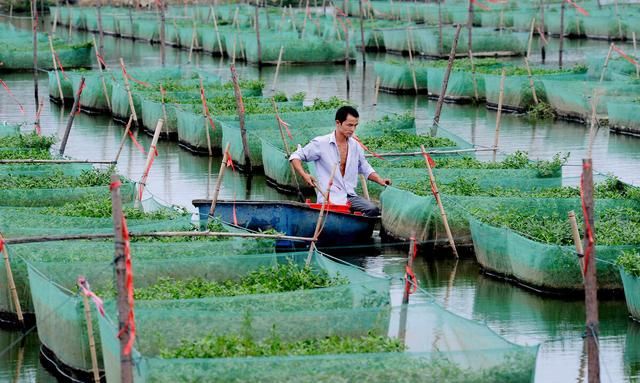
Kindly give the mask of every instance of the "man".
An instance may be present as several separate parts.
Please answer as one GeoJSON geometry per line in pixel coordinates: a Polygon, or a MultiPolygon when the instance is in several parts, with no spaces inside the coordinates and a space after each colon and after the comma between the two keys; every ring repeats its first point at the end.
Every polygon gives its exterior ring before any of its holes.
{"type": "Polygon", "coordinates": [[[355,190],[358,180],[358,174],[362,174],[365,178],[384,186],[391,185],[391,180],[382,178],[378,175],[367,161],[362,148],[353,136],[359,122],[359,115],[356,109],[350,106],[343,106],[338,109],[335,116],[336,127],[334,132],[327,135],[316,137],[310,143],[291,154],[289,159],[295,170],[308,185],[317,188],[317,202],[322,203],[334,165],[339,164],[338,170],[336,171],[329,195],[330,202],[334,204],[342,204],[351,203],[351,210],[361,212],[367,216],[380,216],[380,210],[374,203],[355,194],[355,190]],[[309,162],[314,162],[318,180],[306,172],[302,165],[302,161],[309,162]]]}

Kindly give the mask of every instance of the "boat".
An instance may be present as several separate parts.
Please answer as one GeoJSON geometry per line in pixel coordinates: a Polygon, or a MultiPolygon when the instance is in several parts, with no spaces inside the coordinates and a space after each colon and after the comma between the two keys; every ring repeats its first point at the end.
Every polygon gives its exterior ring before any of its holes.
{"type": "MultiPolygon", "coordinates": [[[[290,236],[306,237],[311,238],[314,234],[320,210],[322,204],[296,202],[283,200],[273,201],[261,201],[239,200],[235,201],[217,200],[214,215],[221,218],[225,222],[231,222],[236,225],[254,231],[264,231],[272,229],[290,236]]],[[[325,223],[318,239],[318,246],[345,245],[355,243],[361,243],[370,240],[375,226],[379,221],[381,217],[369,217],[356,213],[350,213],[346,205],[330,205],[325,223]]],[[[200,222],[208,220],[212,199],[196,199],[191,202],[199,211],[200,222]]],[[[293,247],[298,248],[307,246],[307,243],[287,240],[278,240],[275,246],[279,249],[293,247]]]]}

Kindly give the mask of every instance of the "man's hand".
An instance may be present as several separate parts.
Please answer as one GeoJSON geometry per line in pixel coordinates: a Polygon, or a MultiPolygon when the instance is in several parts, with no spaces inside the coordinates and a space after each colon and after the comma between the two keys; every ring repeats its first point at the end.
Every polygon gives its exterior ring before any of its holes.
{"type": "Polygon", "coordinates": [[[381,179],[379,183],[381,184],[379,185],[385,186],[389,186],[393,183],[392,182],[390,179],[386,178],[385,179],[381,179]]]}
{"type": "Polygon", "coordinates": [[[302,177],[306,184],[312,187],[317,187],[317,180],[311,175],[307,173],[305,173],[302,177]]]}

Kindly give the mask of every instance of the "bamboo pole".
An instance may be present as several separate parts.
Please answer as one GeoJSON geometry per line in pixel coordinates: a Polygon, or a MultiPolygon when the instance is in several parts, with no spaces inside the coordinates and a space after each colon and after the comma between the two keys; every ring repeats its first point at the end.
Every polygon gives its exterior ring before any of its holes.
{"type": "MultiPolygon", "coordinates": [[[[97,25],[98,27],[99,40],[100,44],[99,49],[101,52],[103,48],[104,32],[102,22],[102,12],[101,10],[102,4],[101,0],[96,0],[97,25]]],[[[97,45],[95,49],[98,49],[97,45]]]]}
{"type": "MultiPolygon", "coordinates": [[[[117,293],[118,323],[120,346],[120,377],[122,383],[133,383],[133,366],[132,355],[125,354],[125,350],[130,338],[130,330],[126,324],[129,316],[129,312],[128,297],[126,291],[126,281],[125,248],[126,244],[123,235],[123,214],[121,201],[120,186],[111,187],[112,210],[114,233],[113,237],[115,246],[114,262],[115,266],[117,293]]],[[[118,185],[120,182],[119,176],[115,174],[111,176],[111,185],[118,185]]]]}
{"type": "Polygon", "coordinates": [[[414,90],[416,95],[418,94],[418,89],[416,76],[413,58],[412,51],[413,47],[412,46],[412,42],[410,33],[408,27],[406,30],[409,58],[409,64],[411,71],[412,78],[414,90]]]}
{"type": "Polygon", "coordinates": [[[423,144],[421,146],[421,152],[423,153],[425,161],[429,176],[430,182],[435,199],[440,211],[441,216],[443,223],[448,239],[450,247],[452,248],[453,254],[456,259],[459,257],[455,244],[454,239],[449,226],[447,215],[443,206],[434,175],[430,164],[426,155],[426,151],[423,144]]]}
{"type": "Polygon", "coordinates": [[[201,77],[200,79],[200,84],[201,96],[203,116],[205,119],[205,129],[207,144],[208,152],[209,156],[213,155],[210,135],[209,128],[207,125],[208,120],[211,118],[208,111],[206,98],[205,96],[203,82],[201,77]]]}
{"type": "Polygon", "coordinates": [[[61,85],[60,77],[57,65],[57,63],[55,55],[55,51],[53,46],[52,39],[51,35],[48,36],[49,44],[52,56],[53,66],[56,78],[59,95],[60,99],[61,105],[64,105],[64,97],[61,85]]]}
{"type": "Polygon", "coordinates": [[[302,192],[296,172],[291,162],[288,160],[291,154],[291,151],[285,137],[277,105],[274,98],[272,98],[272,101],[275,112],[280,134],[283,145],[289,164],[292,175],[300,201],[304,203],[304,196],[302,192]]]}
{"type": "Polygon", "coordinates": [[[54,18],[52,27],[51,31],[51,35],[55,35],[57,27],[58,22],[60,3],[56,0],[56,10],[54,14],[54,18]]]}
{"type": "Polygon", "coordinates": [[[438,6],[438,34],[439,52],[441,52],[444,50],[443,43],[442,25],[443,23],[441,6],[442,0],[437,0],[438,6]]]}
{"type": "MultiPolygon", "coordinates": [[[[414,250],[415,250],[416,241],[415,238],[415,233],[412,233],[410,240],[409,249],[407,259],[407,269],[410,270],[412,269],[414,259],[416,255],[414,250]]],[[[403,295],[402,304],[405,305],[409,304],[409,299],[411,288],[411,283],[407,275],[405,278],[405,283],[403,295]]]]}
{"type": "Polygon", "coordinates": [[[3,255],[5,267],[7,275],[7,281],[11,296],[12,302],[14,306],[20,327],[20,328],[24,329],[25,327],[24,318],[14,279],[8,252],[6,242],[0,234],[0,247],[3,255]]]}
{"type": "Polygon", "coordinates": [[[378,96],[380,88],[380,83],[381,81],[380,76],[377,76],[376,78],[375,87],[374,100],[373,105],[376,106],[378,101],[378,96]]]}
{"type": "Polygon", "coordinates": [[[599,81],[601,83],[604,79],[605,75],[608,65],[612,52],[614,45],[614,43],[612,42],[609,47],[609,49],[606,57],[605,60],[599,81]]]}
{"type": "Polygon", "coordinates": [[[153,161],[156,154],[156,147],[159,137],[164,121],[163,119],[158,119],[150,146],[148,152],[143,174],[139,182],[139,190],[136,195],[135,204],[134,202],[135,207],[138,207],[142,199],[142,195],[148,178],[149,171],[153,161]]]}
{"type": "MultiPolygon", "coordinates": [[[[183,232],[140,232],[142,233],[129,232],[130,238],[164,238],[187,237],[227,237],[250,238],[259,238],[280,239],[311,242],[313,238],[309,237],[291,236],[280,234],[249,233],[241,232],[224,232],[202,231],[187,231],[183,232]]],[[[49,242],[67,241],[74,240],[91,240],[112,239],[114,234],[103,233],[98,234],[83,234],[48,236],[26,237],[18,237],[5,240],[6,244],[42,243],[49,242]]]]}
{"type": "MultiPolygon", "coordinates": [[[[161,101],[162,112],[163,114],[163,119],[164,121],[168,121],[165,99],[165,92],[163,87],[161,83],[160,85],[161,101]]],[[[167,138],[168,138],[170,134],[168,124],[166,126],[166,132],[167,138]]]]}
{"type": "Polygon", "coordinates": [[[159,37],[160,39],[160,51],[161,65],[164,66],[166,62],[166,25],[165,8],[165,4],[164,0],[159,0],[158,3],[159,7],[160,25],[159,37]]]}
{"type": "Polygon", "coordinates": [[[562,69],[563,61],[563,55],[564,33],[564,17],[565,13],[566,3],[565,1],[562,1],[560,13],[560,27],[559,48],[559,68],[562,69]]]}
{"type": "Polygon", "coordinates": [[[365,175],[360,174],[359,177],[361,184],[363,195],[363,197],[367,199],[368,200],[370,200],[370,197],[368,189],[367,181],[364,176],[365,175]]]}
{"type": "Polygon", "coordinates": [[[535,104],[537,105],[539,102],[536,91],[534,81],[532,75],[532,74],[527,57],[524,57],[524,60],[528,75],[529,83],[533,98],[535,104]]]}
{"type": "MultiPolygon", "coordinates": [[[[314,250],[316,247],[316,243],[324,225],[323,224],[323,218],[327,204],[330,204],[329,198],[324,198],[317,220],[313,238],[311,242],[308,254],[306,261],[306,265],[310,265],[311,260],[314,250]]],[[[328,197],[332,186],[334,177],[339,164],[337,162],[333,167],[328,183],[326,193],[326,197],[328,197]]]]}
{"type": "Polygon", "coordinates": [[[188,62],[186,63],[190,64],[191,63],[194,47],[195,42],[196,38],[196,30],[195,19],[194,22],[192,24],[192,34],[190,44],[188,58],[188,62]]]}
{"type": "Polygon", "coordinates": [[[63,136],[61,142],[59,151],[59,155],[62,157],[64,153],[70,132],[74,119],[79,107],[80,102],[81,92],[83,88],[85,80],[84,76],[82,76],[80,82],[79,91],[72,107],[63,136]]]}
{"type": "Polygon", "coordinates": [[[502,110],[504,93],[504,83],[506,75],[504,67],[502,70],[500,84],[500,90],[497,110],[496,121],[496,125],[494,138],[493,153],[493,159],[495,162],[498,146],[499,140],[500,126],[502,110]]]}
{"type": "MultiPolygon", "coordinates": [[[[350,78],[349,73],[350,69],[349,50],[350,45],[349,38],[349,29],[346,23],[347,19],[345,16],[345,65],[346,87],[346,95],[347,100],[349,99],[350,85],[350,78]]],[[[345,8],[346,8],[348,0],[344,0],[345,2],[345,8]]]]}
{"type": "Polygon", "coordinates": [[[38,82],[38,71],[37,58],[38,54],[37,33],[38,26],[37,25],[37,7],[36,0],[31,0],[31,7],[32,29],[33,51],[33,73],[34,89],[35,105],[39,105],[38,82]]]}
{"type": "Polygon", "coordinates": [[[128,97],[129,104],[134,123],[136,128],[142,127],[138,120],[137,115],[134,104],[130,86],[124,62],[122,58],[120,58],[120,64],[123,72],[123,76],[125,87],[128,97]]]}
{"type": "Polygon", "coordinates": [[[571,227],[574,244],[576,249],[576,253],[579,258],[579,262],[580,264],[581,270],[584,270],[584,252],[582,242],[578,228],[575,212],[572,210],[568,212],[568,217],[571,227]]]}
{"type": "Polygon", "coordinates": [[[449,57],[447,68],[444,76],[441,90],[436,106],[435,114],[434,116],[433,123],[434,127],[439,125],[440,116],[445,96],[449,78],[455,58],[456,51],[459,37],[462,26],[462,24],[459,24],[456,29],[454,39],[449,57]]]}
{"type": "MultiPolygon", "coordinates": [[[[365,57],[366,47],[364,34],[363,15],[363,11],[362,0],[358,0],[359,2],[359,12],[360,30],[362,49],[362,55],[363,67],[366,67],[366,55],[365,57]]],[[[375,34],[375,30],[371,32],[375,34]]]]}
{"type": "MultiPolygon", "coordinates": [[[[635,31],[633,32],[632,33],[632,38],[634,53],[634,57],[636,60],[637,62],[638,58],[637,49],[637,44],[636,35],[635,31]]],[[[635,66],[636,72],[636,77],[639,78],[640,78],[640,65],[636,64],[635,66]]]]}
{"type": "Polygon", "coordinates": [[[225,171],[226,164],[228,160],[228,153],[230,148],[230,144],[231,143],[227,142],[223,155],[216,183],[212,200],[209,211],[209,222],[213,218],[221,186],[225,171]]]}
{"type": "Polygon", "coordinates": [[[273,91],[275,90],[279,72],[280,67],[282,60],[282,58],[284,47],[285,46],[281,45],[278,57],[278,62],[277,60],[276,68],[271,90],[273,91]]]}
{"type": "MultiPolygon", "coordinates": [[[[100,376],[98,362],[97,358],[96,347],[93,329],[93,325],[89,301],[87,294],[83,290],[82,298],[88,337],[92,368],[93,378],[94,383],[100,383],[100,376]]],[[[82,277],[78,277],[78,284],[81,289],[84,287],[84,283],[85,279],[82,277]]]]}
{"type": "Polygon", "coordinates": [[[104,97],[106,101],[109,111],[109,113],[112,109],[111,105],[111,101],[108,93],[103,71],[102,64],[99,58],[99,52],[98,47],[96,44],[95,36],[93,36],[93,42],[95,54],[102,84],[102,88],[104,97]]]}
{"type": "Polygon", "coordinates": [[[244,106],[238,80],[236,69],[234,65],[231,65],[232,80],[233,82],[239,120],[240,129],[243,148],[244,155],[245,167],[248,173],[252,173],[252,168],[249,148],[246,131],[245,120],[245,113],[244,106]]]}
{"type": "Polygon", "coordinates": [[[260,35],[259,16],[259,0],[256,0],[255,11],[255,29],[257,45],[257,61],[258,67],[262,67],[262,52],[260,35]]]}
{"type": "Polygon", "coordinates": [[[222,45],[219,31],[217,21],[217,17],[215,11],[215,10],[212,6],[211,9],[213,17],[214,30],[216,34],[216,37],[219,51],[220,51],[221,56],[224,56],[224,51],[222,45]]]}
{"type": "Polygon", "coordinates": [[[117,164],[125,142],[130,130],[132,122],[132,115],[130,115],[123,135],[120,142],[118,151],[115,158],[114,162],[117,164]]]}
{"type": "MultiPolygon", "coordinates": [[[[545,22],[544,18],[544,14],[545,0],[540,0],[540,24],[541,36],[544,38],[546,35],[545,22]]],[[[542,64],[546,63],[545,62],[546,54],[545,44],[542,40],[540,45],[541,51],[541,56],[542,64]]]]}
{"type": "Polygon", "coordinates": [[[534,28],[535,22],[536,21],[535,17],[533,17],[531,23],[531,24],[528,41],[526,58],[527,60],[530,58],[532,45],[534,28]]]}
{"type": "MultiPolygon", "coordinates": [[[[588,235],[585,235],[583,248],[590,249],[590,255],[585,258],[585,295],[586,317],[586,333],[585,342],[587,343],[588,363],[588,381],[591,383],[600,383],[599,346],[599,323],[597,289],[597,273],[596,250],[595,243],[591,243],[588,235]]],[[[585,212],[584,223],[585,228],[584,233],[588,232],[587,228],[594,228],[594,222],[593,173],[591,157],[583,159],[582,187],[584,208],[585,212]]]]}

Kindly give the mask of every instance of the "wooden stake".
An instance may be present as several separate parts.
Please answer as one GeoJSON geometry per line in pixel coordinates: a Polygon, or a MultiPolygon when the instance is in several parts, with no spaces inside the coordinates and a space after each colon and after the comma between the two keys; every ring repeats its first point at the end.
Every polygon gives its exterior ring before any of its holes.
{"type": "Polygon", "coordinates": [[[563,59],[563,54],[564,32],[564,17],[566,5],[566,1],[563,1],[561,5],[560,18],[560,30],[559,51],[559,68],[562,69],[563,59]]]}
{"type": "Polygon", "coordinates": [[[361,184],[363,195],[363,197],[367,199],[368,200],[370,200],[370,197],[368,189],[367,181],[364,176],[365,175],[360,174],[359,177],[361,184]]]}
{"type": "Polygon", "coordinates": [[[195,41],[196,37],[196,29],[195,20],[192,25],[192,33],[190,45],[189,49],[188,60],[188,64],[190,64],[191,63],[194,46],[195,41]]]}
{"type": "Polygon", "coordinates": [[[463,25],[459,24],[456,29],[454,39],[449,57],[447,68],[443,80],[441,91],[437,102],[436,107],[433,123],[434,127],[439,125],[440,116],[445,96],[449,78],[452,69],[458,42],[459,37],[462,26],[463,25]]]}
{"type": "Polygon", "coordinates": [[[58,21],[60,4],[56,0],[56,10],[54,14],[53,26],[52,27],[51,31],[51,35],[55,35],[57,27],[58,21]]]}
{"type": "Polygon", "coordinates": [[[539,102],[536,91],[534,82],[528,60],[528,58],[524,56],[524,60],[528,75],[529,82],[534,102],[537,105],[539,102]]]}
{"type": "Polygon", "coordinates": [[[276,68],[271,90],[273,91],[276,89],[276,85],[278,77],[280,66],[282,61],[282,57],[284,49],[284,47],[285,46],[281,45],[278,57],[278,62],[277,60],[276,68]]]}
{"type": "Polygon", "coordinates": [[[380,76],[377,76],[376,79],[375,87],[374,100],[373,105],[376,106],[378,101],[378,96],[380,87],[380,83],[381,81],[380,76]]]}
{"type": "Polygon", "coordinates": [[[117,163],[119,159],[121,153],[125,142],[130,130],[132,121],[132,115],[130,115],[123,135],[121,139],[118,151],[115,158],[114,162],[117,163]]]}
{"type": "MultiPolygon", "coordinates": [[[[117,294],[118,319],[119,325],[120,353],[121,383],[133,383],[133,364],[131,355],[126,355],[125,350],[130,338],[130,330],[126,324],[129,314],[129,308],[126,284],[125,246],[126,246],[123,236],[123,215],[120,189],[119,185],[111,188],[112,209],[112,213],[114,229],[114,240],[115,248],[114,261],[116,278],[117,294]]],[[[118,185],[120,182],[119,176],[115,174],[111,176],[111,185],[118,185]]]]}
{"type": "Polygon", "coordinates": [[[442,53],[444,49],[443,44],[442,23],[443,25],[441,4],[442,0],[438,0],[438,38],[439,48],[438,52],[442,53]]]}
{"type": "MultiPolygon", "coordinates": [[[[588,235],[585,235],[583,247],[586,249],[591,249],[589,257],[585,257],[585,295],[586,317],[586,333],[585,342],[587,343],[588,365],[588,381],[591,383],[600,383],[599,346],[598,342],[599,332],[599,323],[597,289],[597,273],[596,250],[595,243],[590,244],[588,235]]],[[[594,210],[592,161],[590,157],[583,160],[582,186],[584,210],[585,210],[584,224],[585,228],[584,233],[588,232],[587,228],[594,228],[594,210]]]]}
{"type": "MultiPolygon", "coordinates": [[[[349,99],[350,85],[350,78],[349,74],[350,66],[349,49],[350,45],[349,38],[349,29],[346,23],[346,16],[345,18],[345,64],[346,86],[346,95],[347,100],[349,99]]],[[[347,5],[348,0],[344,0],[345,2],[345,10],[347,5]]]]}
{"type": "Polygon", "coordinates": [[[234,85],[234,89],[239,120],[240,129],[244,155],[245,167],[248,173],[252,173],[252,168],[249,147],[247,139],[246,129],[245,122],[245,113],[244,106],[238,80],[238,78],[235,66],[232,63],[231,67],[232,79],[234,85]]]}
{"type": "MultiPolygon", "coordinates": [[[[92,368],[93,376],[93,381],[96,383],[100,383],[100,376],[98,363],[94,336],[92,319],[88,296],[84,292],[82,295],[85,318],[87,329],[92,368]]],[[[78,285],[82,288],[84,279],[83,277],[79,277],[78,281],[78,285]]]]}
{"type": "Polygon", "coordinates": [[[141,125],[138,120],[137,115],[134,104],[131,90],[126,71],[126,67],[122,58],[120,58],[120,64],[122,69],[124,82],[126,91],[128,95],[129,104],[135,127],[139,129],[141,125]]]}
{"type": "MultiPolygon", "coordinates": [[[[102,51],[103,46],[104,34],[102,22],[101,7],[102,5],[101,0],[96,0],[96,1],[97,23],[99,36],[100,45],[99,47],[99,51],[102,51]]],[[[96,48],[98,51],[98,47],[94,44],[96,48]]]]}
{"type": "MultiPolygon", "coordinates": [[[[163,119],[164,121],[168,121],[165,99],[165,92],[163,87],[161,83],[160,85],[161,101],[162,112],[163,114],[163,119]]],[[[170,134],[168,124],[166,126],[166,132],[167,138],[168,138],[170,134]]]]}
{"type": "MultiPolygon", "coordinates": [[[[64,154],[64,153],[70,132],[74,119],[79,107],[81,92],[79,92],[76,97],[70,113],[60,146],[59,153],[61,158],[64,154]]],[[[84,76],[82,76],[80,82],[79,90],[82,90],[85,80],[84,76]]]]}
{"type": "Polygon", "coordinates": [[[407,27],[406,32],[407,40],[409,56],[409,64],[411,72],[414,90],[416,95],[418,94],[418,89],[414,64],[412,52],[413,47],[412,46],[412,42],[410,33],[408,28],[407,27]]]}
{"type": "Polygon", "coordinates": [[[11,294],[12,302],[14,306],[20,327],[20,328],[24,329],[25,327],[24,319],[22,310],[16,287],[14,280],[10,262],[9,255],[5,242],[4,238],[0,235],[0,245],[4,260],[5,267],[7,275],[7,281],[9,289],[11,294]]]}
{"type": "MultiPolygon", "coordinates": [[[[412,233],[410,240],[410,242],[407,260],[407,268],[412,269],[414,259],[416,255],[414,250],[416,243],[415,237],[415,233],[412,233]]],[[[403,306],[409,303],[409,299],[411,288],[411,282],[409,278],[405,277],[405,284],[402,302],[403,306]]]]}
{"type": "Polygon", "coordinates": [[[151,165],[153,161],[156,154],[156,147],[159,137],[164,121],[163,119],[158,119],[152,140],[147,155],[147,157],[143,174],[139,182],[139,190],[136,196],[134,206],[138,207],[142,199],[143,192],[147,181],[151,165]]]}
{"type": "Polygon", "coordinates": [[[421,145],[421,150],[424,156],[425,161],[429,176],[430,182],[434,196],[438,205],[445,230],[448,238],[449,244],[452,249],[454,257],[457,259],[458,255],[453,236],[450,229],[447,217],[447,215],[443,206],[432,169],[427,157],[427,153],[423,145],[421,145]]]}
{"type": "Polygon", "coordinates": [[[58,88],[60,101],[63,106],[64,104],[64,95],[61,86],[60,76],[58,71],[56,58],[55,57],[55,51],[53,46],[51,34],[48,37],[50,49],[51,50],[53,65],[57,82],[57,86],[58,88]]]}
{"type": "MultiPolygon", "coordinates": [[[[326,207],[330,202],[328,198],[324,198],[318,217],[314,234],[309,250],[308,255],[306,262],[306,266],[310,265],[311,260],[314,250],[316,247],[316,243],[324,225],[323,224],[323,218],[326,207]]],[[[328,183],[325,196],[329,196],[335,174],[338,167],[338,162],[333,167],[328,183]]]]}
{"type": "Polygon", "coordinates": [[[287,159],[298,194],[298,196],[301,202],[305,202],[305,199],[300,186],[297,175],[292,163],[288,160],[291,154],[289,146],[284,134],[282,123],[279,114],[278,108],[274,98],[272,98],[272,101],[275,112],[281,138],[287,159]]]}
{"type": "Polygon", "coordinates": [[[93,42],[95,54],[102,84],[103,94],[105,98],[109,112],[111,112],[112,106],[111,108],[111,103],[110,98],[108,93],[103,71],[102,64],[99,58],[99,52],[98,47],[96,43],[95,36],[93,36],[93,42]]]}
{"type": "Polygon", "coordinates": [[[527,52],[526,57],[527,61],[530,57],[532,44],[533,36],[535,21],[536,19],[534,18],[536,17],[532,18],[529,36],[528,41],[527,52]]]}
{"type": "Polygon", "coordinates": [[[578,228],[575,214],[576,213],[572,210],[568,212],[568,218],[571,226],[573,239],[576,250],[577,255],[579,258],[579,262],[581,269],[581,271],[584,270],[584,252],[582,242],[578,228]]]}
{"type": "Polygon", "coordinates": [[[608,65],[612,52],[614,45],[613,41],[610,45],[603,67],[599,81],[601,83],[604,79],[605,75],[608,65]]]}
{"type": "Polygon", "coordinates": [[[211,118],[207,107],[206,100],[202,78],[200,78],[200,82],[201,96],[203,116],[205,119],[205,131],[206,135],[208,152],[209,156],[213,156],[212,149],[211,140],[209,131],[209,127],[207,125],[209,119],[211,118]]]}
{"type": "MultiPolygon", "coordinates": [[[[544,9],[545,5],[544,0],[540,0],[540,28],[542,35],[542,36],[546,36],[546,33],[544,17],[544,9]]],[[[542,62],[544,65],[546,55],[545,44],[542,40],[540,45],[541,51],[541,56],[542,62]]],[[[562,35],[562,30],[561,33],[562,35]]]]}
{"type": "Polygon", "coordinates": [[[494,161],[496,156],[498,147],[499,139],[500,126],[502,110],[504,93],[504,84],[506,73],[504,67],[502,70],[500,84],[500,89],[496,119],[496,125],[494,139],[493,151],[494,161]]]}
{"type": "Polygon", "coordinates": [[[213,218],[218,198],[223,178],[226,166],[228,159],[228,155],[230,147],[230,143],[227,142],[223,155],[216,183],[212,200],[209,212],[209,222],[213,218]]]}
{"type": "Polygon", "coordinates": [[[37,28],[38,30],[37,21],[37,7],[36,0],[31,0],[31,8],[32,26],[33,48],[33,71],[34,89],[35,105],[39,105],[38,82],[38,66],[37,59],[38,55],[37,34],[37,28]]]}

